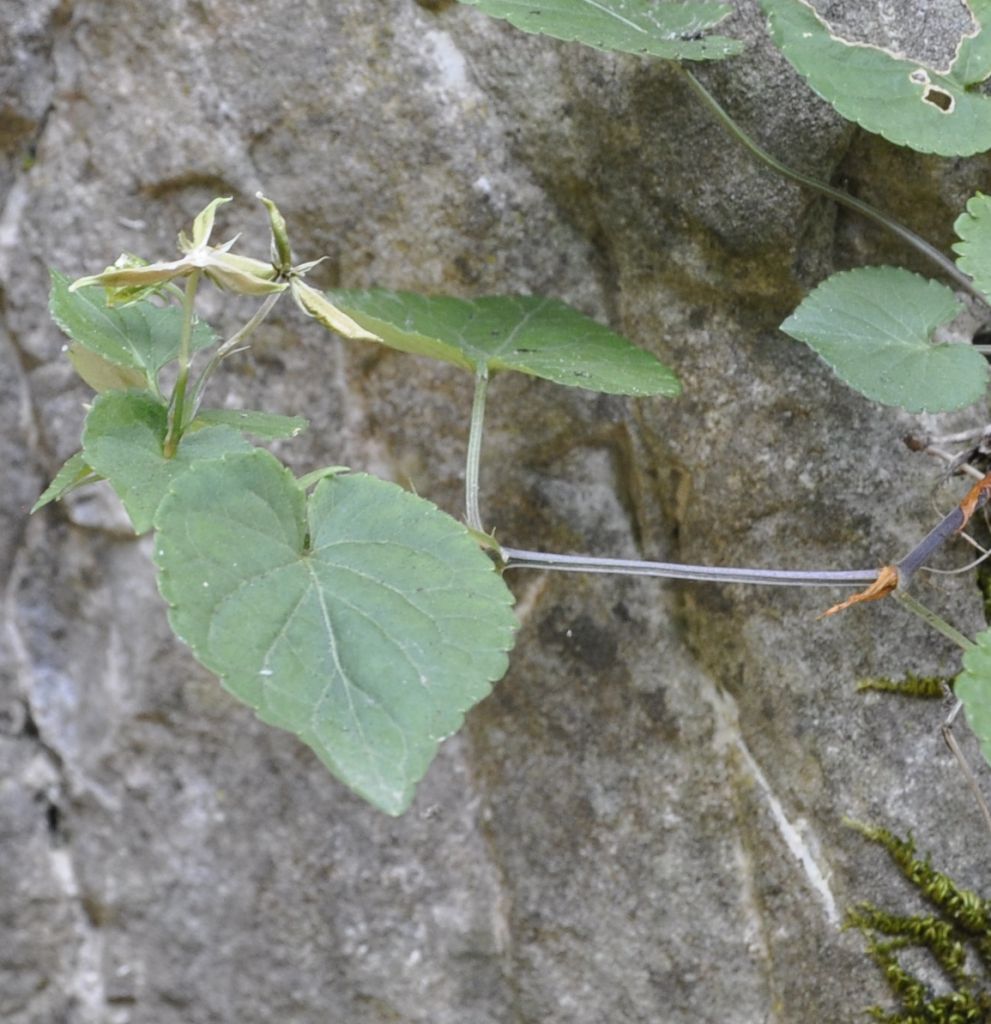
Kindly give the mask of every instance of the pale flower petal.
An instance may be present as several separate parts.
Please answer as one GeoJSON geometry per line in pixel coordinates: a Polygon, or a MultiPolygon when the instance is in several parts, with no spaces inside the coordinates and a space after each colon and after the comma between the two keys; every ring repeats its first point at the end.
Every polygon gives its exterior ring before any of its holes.
{"type": "Polygon", "coordinates": [[[335,306],[322,294],[311,286],[305,284],[300,278],[294,277],[291,282],[293,296],[302,310],[336,333],[349,338],[358,340],[381,341],[380,337],[366,330],[335,306]]]}

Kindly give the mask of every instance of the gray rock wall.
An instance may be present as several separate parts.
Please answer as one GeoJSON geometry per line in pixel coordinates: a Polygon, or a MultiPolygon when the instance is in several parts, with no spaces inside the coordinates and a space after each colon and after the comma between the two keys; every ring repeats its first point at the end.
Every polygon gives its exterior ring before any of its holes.
{"type": "MultiPolygon", "coordinates": [[[[930,526],[936,467],[905,451],[899,438],[918,421],[862,401],[776,328],[805,291],[834,268],[890,258],[924,269],[874,230],[757,168],[712,123],[670,68],[522,35],[457,4],[388,0],[160,0],[7,0],[0,8],[0,502],[0,1018],[13,1024],[388,1024],[748,1024],[852,1021],[886,993],[857,936],[839,930],[843,908],[866,896],[901,908],[910,897],[881,854],[840,824],[844,814],[908,832],[971,886],[987,879],[991,858],[971,797],[938,736],[939,706],[854,694],[855,681],[870,674],[956,673],[957,653],[895,606],[873,605],[818,622],[834,594],[515,573],[522,629],[509,674],[442,751],[405,818],[389,820],[346,793],[293,737],[260,726],[170,636],[145,541],[133,539],[111,497],[96,490],[27,520],[25,509],[76,445],[87,393],[59,357],[62,338],[46,317],[47,266],[75,275],[100,269],[122,249],[165,258],[179,229],[215,194],[232,194],[217,235],[243,230],[247,247],[267,244],[256,189],[280,202],[301,258],[329,255],[321,283],[477,294],[520,291],[554,294],[612,325],[677,368],[687,387],[678,401],[607,399],[509,375],[493,381],[482,494],[487,518],[515,546],[729,564],[855,569],[898,557],[930,526]]],[[[336,341],[287,308],[217,383],[217,401],[309,415],[313,429],[280,452],[299,470],[340,461],[405,483],[458,514],[470,386],[455,370],[336,341]]],[[[841,123],[769,48],[755,4],[742,0],[728,28],[751,43],[746,55],[699,73],[765,145],[803,169],[844,182],[947,246],[952,218],[989,169],[902,153],[841,123]]],[[[829,12],[862,37],[945,54],[966,22],[957,2],[892,17],[891,4],[831,3],[829,12]]],[[[982,625],[978,591],[967,577],[940,577],[922,594],[969,631],[982,625]]],[[[203,309],[229,327],[248,305],[203,309]]],[[[979,409],[942,423],[983,422],[979,409]]]]}

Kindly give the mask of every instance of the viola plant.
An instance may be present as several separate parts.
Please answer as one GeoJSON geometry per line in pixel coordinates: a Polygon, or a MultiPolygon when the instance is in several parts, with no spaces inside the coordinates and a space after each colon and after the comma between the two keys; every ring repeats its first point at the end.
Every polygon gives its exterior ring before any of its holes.
{"type": "MultiPolygon", "coordinates": [[[[211,238],[220,198],[210,203],[179,238],[180,258],[149,263],[128,255],[98,274],[71,283],[53,273],[51,314],[70,339],[68,354],[78,372],[98,393],[87,415],[81,446],[37,502],[37,509],[83,483],[105,478],[118,494],[138,534],[155,529],[159,579],[175,630],[199,659],[265,720],[299,734],[338,777],[377,806],[394,814],[406,807],[439,742],[504,671],[512,639],[511,597],[495,568],[527,567],[786,585],[870,585],[829,612],[891,593],[968,650],[960,691],[987,754],[991,754],[991,701],[981,653],[991,640],[968,641],[906,592],[913,573],[987,501],[991,488],[986,478],[909,555],[883,568],[807,572],[680,565],[528,551],[501,546],[485,533],[478,497],[486,389],[490,374],[514,370],[570,386],[638,397],[675,396],[680,385],[671,370],[615,333],[558,301],[532,296],[455,299],[376,290],[321,293],[304,280],[316,262],[293,264],[284,218],[263,195],[273,240],[267,260],[234,252],[234,241],[214,245],[211,238]],[[339,335],[443,360],[471,372],[475,387],[469,431],[464,524],[391,485],[332,466],[296,479],[256,442],[294,436],[307,425],[301,418],[204,406],[209,380],[226,356],[243,347],[286,290],[305,313],[339,335]],[[262,300],[256,314],[224,342],[194,314],[196,292],[202,282],[262,300]],[[161,379],[172,366],[174,383],[166,396],[161,379]],[[260,531],[266,543],[240,543],[260,531]]],[[[934,330],[955,318],[961,305],[950,287],[898,268],[876,266],[835,275],[816,288],[782,327],[815,349],[847,382],[870,398],[916,411],[958,408],[978,400],[987,388],[987,365],[977,346],[933,342],[934,330]]],[[[604,48],[674,61],[706,106],[752,154],[782,174],[852,207],[906,240],[981,304],[991,300],[991,203],[974,196],[959,219],[956,263],[872,206],[789,168],[755,144],[681,62],[729,58],[743,48],[738,41],[709,33],[731,13],[727,4],[601,0],[463,0],[522,29],[604,48]]],[[[983,12],[947,76],[922,66],[907,70],[884,50],[839,41],[804,0],[763,0],[778,44],[813,86],[868,128],[926,150],[957,151],[962,144],[957,121],[987,118],[991,101],[957,94],[986,70],[983,12]],[[880,90],[894,75],[909,92],[887,113],[864,113],[844,90],[829,92],[838,47],[864,61],[859,86],[880,90]]]]}
{"type": "MultiPolygon", "coordinates": [[[[261,195],[272,236],[268,258],[244,255],[211,240],[221,197],[210,203],[179,238],[180,258],[148,262],[126,254],[100,273],[73,281],[53,272],[50,310],[69,340],[68,358],[97,394],[87,412],[80,451],[70,458],[35,505],[37,510],[84,484],[106,480],[119,497],[137,534],[154,531],[154,560],[172,628],[199,661],[266,723],[295,733],[345,785],[387,814],[403,812],[442,741],[505,672],[516,626],[504,569],[533,568],[781,585],[868,586],[825,614],[890,594],[965,650],[956,689],[986,756],[991,761],[991,629],[971,640],[917,601],[908,590],[914,574],[991,498],[991,477],[957,462],[979,478],[963,499],[909,554],[880,568],[805,571],[697,566],[530,551],[503,546],[487,531],[478,498],[487,385],[494,372],[521,372],[566,386],[640,398],[675,397],[681,388],[674,373],[652,355],[558,300],[528,295],[460,299],[381,290],[320,292],[305,280],[317,261],[294,264],[284,218],[274,203],[261,195]],[[304,313],[342,338],[381,345],[458,366],[473,378],[463,522],[395,485],[335,464],[297,477],[260,443],[297,436],[308,425],[302,417],[209,407],[209,383],[225,358],[242,349],[287,291],[304,313]],[[223,341],[194,311],[200,285],[259,299],[257,311],[223,341]]],[[[785,333],[812,348],[846,383],[869,399],[919,413],[961,409],[986,397],[988,370],[982,346],[941,339],[962,313],[961,293],[991,320],[991,198],[976,194],[956,221],[955,260],[869,204],[784,164],[753,141],[685,64],[728,58],[743,50],[739,41],[711,33],[732,11],[726,4],[609,0],[461,0],[525,31],[673,63],[708,110],[753,157],[788,178],[864,215],[922,253],[954,288],[898,267],[866,267],[835,274],[820,284],[781,326],[785,333]]],[[[973,0],[973,25],[945,70],[838,37],[806,0],[761,0],[776,43],[814,90],[865,129],[925,152],[960,157],[991,148],[991,100],[976,88],[991,75],[991,3],[973,0]]],[[[907,846],[885,832],[867,830],[949,916],[949,924],[898,918],[866,905],[850,915],[901,998],[906,1012],[877,1020],[980,1020],[990,1004],[960,969],[960,929],[970,927],[932,894],[942,892],[907,846]],[[911,943],[926,945],[962,994],[957,1002],[929,1005],[897,962],[896,951],[911,943]]],[[[966,934],[986,954],[988,919],[984,903],[979,928],[966,934]]],[[[912,682],[903,692],[937,692],[939,681],[912,682]]],[[[988,432],[982,425],[959,443],[983,443],[988,432]]]]}
{"type": "Polygon", "coordinates": [[[313,263],[293,265],[283,217],[264,196],[273,238],[268,261],[209,244],[217,209],[226,199],[215,199],[195,219],[190,237],[179,235],[180,259],[147,263],[131,256],[74,283],[52,273],[51,315],[70,339],[68,353],[80,376],[98,392],[86,416],[81,445],[34,506],[40,508],[84,483],[105,479],[118,495],[137,534],[155,531],[154,557],[172,628],[233,695],[250,705],[263,721],[296,733],[339,779],[377,807],[395,815],[406,808],[440,741],[460,727],[464,714],[504,674],[515,628],[511,596],[485,547],[504,559],[496,542],[482,533],[478,501],[478,469],[486,381],[492,372],[514,370],[573,386],[631,395],[676,395],[679,381],[658,359],[560,302],[531,296],[483,298],[472,302],[380,291],[320,293],[303,280],[313,263]],[[469,370],[476,379],[467,485],[467,527],[432,504],[387,482],[335,465],[297,478],[257,441],[294,437],[307,426],[303,418],[207,407],[208,382],[224,358],[247,345],[249,337],[287,290],[304,312],[339,335],[441,359],[469,370]],[[261,306],[241,329],[223,342],[193,312],[197,288],[204,282],[227,291],[262,298],[261,306]],[[161,381],[169,366],[175,382],[166,396],[161,381]]]}

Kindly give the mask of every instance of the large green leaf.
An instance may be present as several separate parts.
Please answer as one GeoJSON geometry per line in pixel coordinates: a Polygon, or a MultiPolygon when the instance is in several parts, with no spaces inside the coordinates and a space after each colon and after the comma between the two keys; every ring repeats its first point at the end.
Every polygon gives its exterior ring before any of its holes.
{"type": "MultiPolygon", "coordinates": [[[[54,270],[51,274],[50,312],[57,325],[77,344],[116,366],[142,371],[152,383],[161,368],[178,356],[179,352],[183,318],[181,311],[174,307],[162,307],[144,299],[123,307],[107,307],[103,289],[89,286],[70,293],[68,279],[54,270]]],[[[217,340],[209,326],[197,321],[191,334],[191,347],[195,351],[213,344],[217,340]]]]}
{"type": "Polygon", "coordinates": [[[86,420],[83,436],[83,454],[85,461],[94,471],[107,479],[120,498],[138,535],[151,529],[154,514],[172,482],[197,461],[218,458],[226,453],[253,451],[252,447],[235,428],[227,426],[209,426],[183,436],[174,457],[166,458],[162,450],[167,431],[167,409],[150,393],[109,391],[96,398],[86,420]]]}
{"type": "Polygon", "coordinates": [[[461,525],[426,501],[385,482],[363,475],[323,478],[309,499],[289,472],[268,452],[257,451],[195,466],[173,484],[156,517],[156,561],[173,628],[204,666],[217,673],[228,690],[252,707],[263,721],[296,733],[343,782],[387,814],[402,813],[442,740],[458,728],[467,709],[483,698],[505,670],[515,627],[511,594],[461,525]]]}
{"type": "Polygon", "coordinates": [[[978,739],[985,759],[991,764],[991,630],[986,630],[975,637],[975,646],[966,651],[963,657],[964,670],[958,677],[954,686],[954,692],[964,705],[968,722],[978,739]]]}
{"type": "Polygon", "coordinates": [[[773,36],[782,53],[820,96],[829,101],[841,115],[897,144],[942,155],[971,155],[991,148],[991,99],[974,87],[991,74],[991,0],[970,0],[977,28],[963,40],[951,68],[940,69],[867,44],[848,42],[834,35],[807,0],[759,0],[770,19],[773,36]]]}
{"type": "Polygon", "coordinates": [[[724,20],[732,10],[728,4],[645,0],[460,0],[492,16],[504,19],[523,31],[545,35],[571,42],[577,42],[605,50],[613,50],[676,60],[704,60],[721,59],[741,52],[743,45],[740,41],[720,36],[704,37],[704,32],[724,20]]]}
{"type": "Polygon", "coordinates": [[[957,263],[960,269],[972,277],[976,286],[991,299],[991,197],[978,192],[967,203],[965,212],[956,219],[953,227],[961,241],[954,244],[953,249],[958,254],[957,263]]]}
{"type": "Polygon", "coordinates": [[[597,391],[638,396],[679,394],[680,386],[673,372],[651,355],[604,326],[559,301],[535,296],[498,296],[467,300],[449,297],[429,297],[400,291],[338,291],[328,293],[332,302],[354,320],[381,338],[384,343],[402,351],[429,356],[473,370],[482,365],[491,370],[514,370],[566,385],[597,391]]]}
{"type": "Polygon", "coordinates": [[[871,399],[911,411],[945,411],[962,407],[982,398],[987,385],[988,368],[982,354],[968,344],[934,344],[931,340],[934,329],[954,319],[961,307],[950,288],[900,268],[873,267],[835,274],[819,285],[781,326],[782,331],[812,347],[847,384],[871,399]]]}

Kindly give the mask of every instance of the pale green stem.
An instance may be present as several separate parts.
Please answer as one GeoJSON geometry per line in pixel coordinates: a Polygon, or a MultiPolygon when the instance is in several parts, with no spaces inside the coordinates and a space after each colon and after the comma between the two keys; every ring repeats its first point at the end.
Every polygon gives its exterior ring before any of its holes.
{"type": "Polygon", "coordinates": [[[905,590],[898,588],[893,592],[893,596],[908,610],[916,615],[951,641],[966,651],[976,647],[973,642],[905,590]]]}
{"type": "Polygon", "coordinates": [[[163,453],[166,458],[172,458],[175,454],[184,426],[185,394],[188,382],[191,358],[191,340],[194,318],[194,309],[195,297],[200,275],[198,270],[190,274],[187,279],[183,300],[183,319],[178,360],[179,364],[179,371],[172,395],[169,411],[167,432],[163,447],[163,453]]]}
{"type": "Polygon", "coordinates": [[[195,418],[201,403],[206,384],[222,360],[244,342],[248,337],[267,317],[283,292],[270,293],[254,315],[233,335],[219,346],[197,380],[190,405],[189,419],[195,418]]]}
{"type": "Polygon", "coordinates": [[[472,408],[467,452],[465,478],[466,521],[471,528],[484,533],[480,514],[479,501],[480,479],[480,463],[488,378],[488,370],[486,364],[482,363],[476,369],[474,394],[472,408]]]}
{"type": "Polygon", "coordinates": [[[757,159],[780,175],[816,191],[872,220],[906,242],[937,265],[944,273],[986,306],[990,305],[988,300],[968,276],[961,271],[952,260],[914,232],[869,204],[818,179],[787,166],[766,151],[741,128],[715,98],[689,70],[681,65],[676,65],[683,73],[689,84],[729,133],[757,159]]]}

